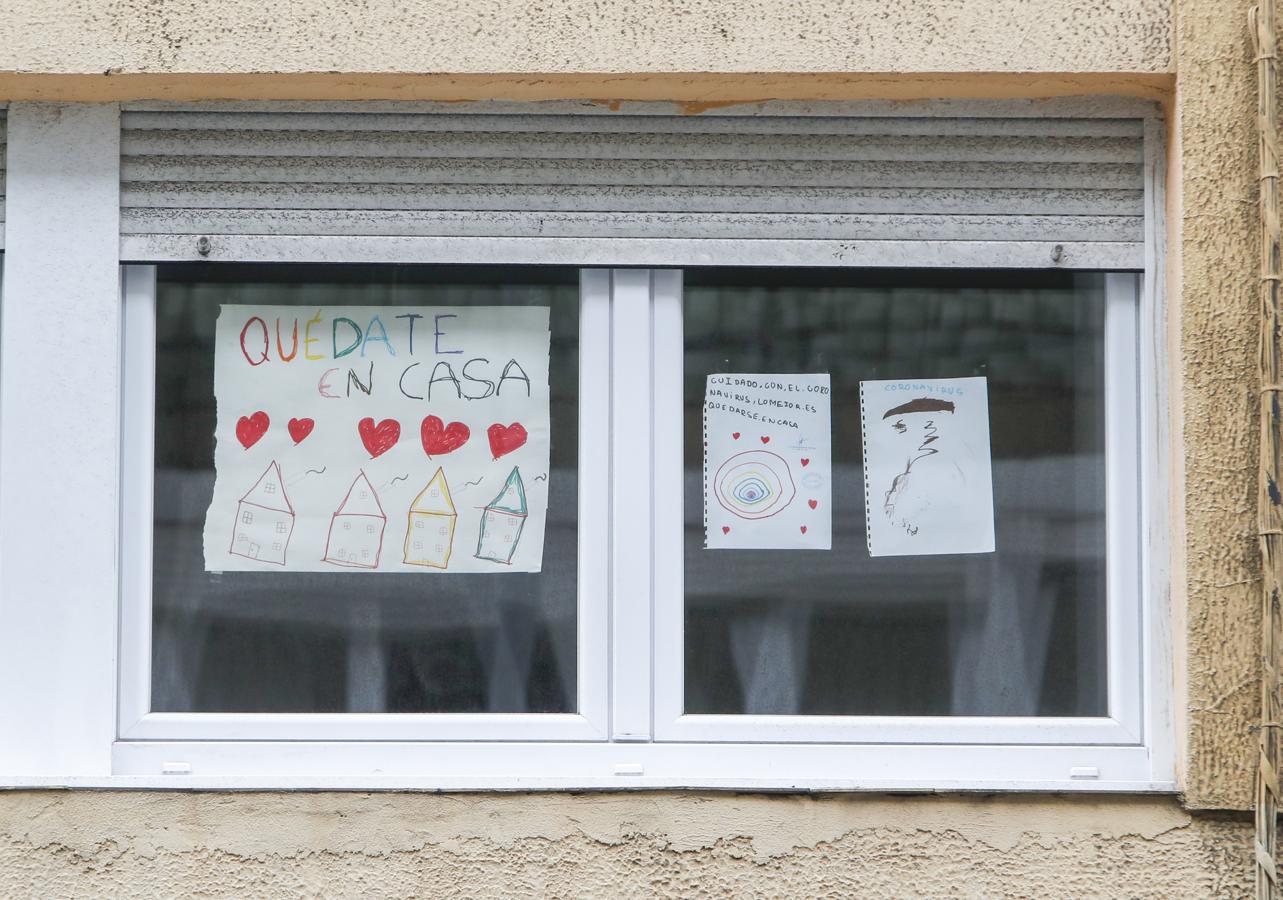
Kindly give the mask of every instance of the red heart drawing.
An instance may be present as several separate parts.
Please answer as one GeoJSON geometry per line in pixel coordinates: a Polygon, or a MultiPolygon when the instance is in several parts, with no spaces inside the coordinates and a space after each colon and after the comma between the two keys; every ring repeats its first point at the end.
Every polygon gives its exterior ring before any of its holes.
{"type": "Polygon", "coordinates": [[[729,526],[722,526],[722,531],[724,535],[729,533],[731,529],[730,528],[729,526]]]}
{"type": "Polygon", "coordinates": [[[817,505],[817,500],[812,499],[807,501],[811,509],[816,509],[817,505]]]}
{"type": "Polygon", "coordinates": [[[807,532],[807,526],[803,525],[799,527],[802,534],[806,534],[807,532]]]}
{"type": "Polygon", "coordinates": [[[314,427],[315,423],[312,418],[291,418],[288,423],[287,427],[290,435],[296,445],[309,436],[314,427]]]}
{"type": "Polygon", "coordinates": [[[423,419],[421,426],[421,440],[425,453],[429,456],[449,453],[465,444],[470,439],[470,429],[461,422],[452,422],[445,426],[438,416],[430,415],[423,419]]]}
{"type": "Polygon", "coordinates": [[[509,427],[495,422],[486,430],[493,457],[496,460],[506,454],[518,449],[526,443],[528,436],[526,429],[519,423],[512,423],[509,427]]]}
{"type": "Polygon", "coordinates": [[[358,429],[362,442],[372,458],[376,458],[394,446],[399,439],[401,430],[399,422],[394,419],[386,419],[376,424],[373,418],[365,417],[358,424],[358,429]]]}
{"type": "Polygon", "coordinates": [[[767,444],[770,440],[770,436],[762,436],[760,439],[763,444],[767,444]]]}
{"type": "Polygon", "coordinates": [[[256,443],[268,429],[270,421],[267,413],[263,411],[258,411],[249,416],[240,416],[236,426],[236,434],[237,438],[244,448],[248,449],[256,443]]]}
{"type": "Polygon", "coordinates": [[[733,432],[732,435],[733,439],[738,440],[740,437],[740,432],[733,432]]]}
{"type": "Polygon", "coordinates": [[[800,462],[803,467],[809,466],[810,458],[801,458],[800,462]]]}

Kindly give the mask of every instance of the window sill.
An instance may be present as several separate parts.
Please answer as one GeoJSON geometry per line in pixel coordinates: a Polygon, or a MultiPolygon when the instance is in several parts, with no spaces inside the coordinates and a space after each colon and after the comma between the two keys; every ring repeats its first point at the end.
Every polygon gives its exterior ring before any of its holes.
{"type": "Polygon", "coordinates": [[[821,792],[825,791],[1175,793],[1173,772],[1144,746],[832,745],[617,743],[316,742],[118,741],[112,747],[111,774],[38,772],[39,760],[31,760],[24,774],[0,776],[0,789],[74,788],[164,790],[350,790],[473,791],[672,789],[821,792]]]}

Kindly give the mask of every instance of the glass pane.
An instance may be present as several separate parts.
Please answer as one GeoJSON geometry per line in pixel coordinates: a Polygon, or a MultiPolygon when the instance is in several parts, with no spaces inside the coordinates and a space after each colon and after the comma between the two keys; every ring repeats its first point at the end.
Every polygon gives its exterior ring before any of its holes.
{"type": "Polygon", "coordinates": [[[157,300],[155,486],[152,703],[155,711],[249,712],[573,712],[576,694],[578,363],[578,270],[560,268],[183,265],[160,267],[157,300]],[[214,482],[214,333],[220,304],[327,306],[537,306],[550,308],[551,469],[543,562],[541,573],[465,574],[282,572],[206,572],[202,556],[202,529],[214,482]]]}
{"type": "Polygon", "coordinates": [[[706,270],[687,272],[684,295],[685,559],[685,711],[708,714],[1098,716],[1106,714],[1104,402],[1103,377],[1104,277],[1096,274],[814,270],[706,270]],[[703,549],[701,416],[707,375],[715,373],[830,373],[832,386],[833,538],[831,551],[703,549]],[[871,558],[866,547],[859,384],[862,380],[970,377],[988,378],[996,553],[871,558]]]}

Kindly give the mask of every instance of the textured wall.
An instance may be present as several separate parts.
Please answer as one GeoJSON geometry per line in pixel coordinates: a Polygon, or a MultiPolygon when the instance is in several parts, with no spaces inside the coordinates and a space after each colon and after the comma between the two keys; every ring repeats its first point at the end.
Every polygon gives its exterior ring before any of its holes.
{"type": "Polygon", "coordinates": [[[1250,825],[1245,821],[1191,817],[1172,799],[861,797],[823,798],[680,794],[516,795],[179,794],[18,792],[0,795],[0,896],[7,898],[178,896],[225,897],[515,897],[766,896],[842,897],[1237,898],[1249,893],[1250,825]]]}
{"type": "Polygon", "coordinates": [[[760,72],[1041,71],[1161,72],[1170,70],[1171,12],[1168,0],[863,0],[678,0],[664,4],[606,0],[364,0],[293,0],[284,4],[255,0],[4,0],[0,5],[0,70],[43,73],[170,72],[760,72]]]}
{"type": "Polygon", "coordinates": [[[1184,428],[1186,597],[1188,694],[1187,793],[1190,804],[1199,807],[1250,808],[1256,738],[1247,728],[1259,718],[1259,562],[1255,543],[1257,336],[1257,234],[1254,70],[1246,20],[1250,0],[1177,0],[1178,87],[1176,105],[1180,142],[1179,243],[1182,285],[1171,296],[1179,299],[1184,428]]]}

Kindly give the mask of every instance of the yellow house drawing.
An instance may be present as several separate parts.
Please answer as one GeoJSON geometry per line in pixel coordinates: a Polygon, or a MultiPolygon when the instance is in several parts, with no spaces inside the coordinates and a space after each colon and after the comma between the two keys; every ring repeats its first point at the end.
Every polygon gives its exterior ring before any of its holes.
{"type": "Polygon", "coordinates": [[[403,560],[407,564],[446,569],[449,563],[457,518],[457,514],[443,469],[439,467],[435,474],[410,505],[403,560]]]}

